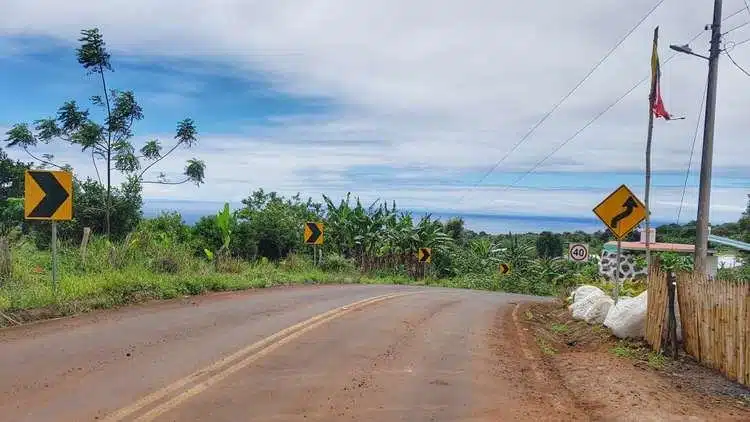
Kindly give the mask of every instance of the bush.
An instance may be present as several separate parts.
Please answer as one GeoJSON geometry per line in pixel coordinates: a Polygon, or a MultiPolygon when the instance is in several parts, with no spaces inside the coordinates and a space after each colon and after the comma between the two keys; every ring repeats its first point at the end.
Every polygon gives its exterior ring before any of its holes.
{"type": "Polygon", "coordinates": [[[320,267],[323,271],[338,272],[352,272],[356,271],[356,267],[355,263],[348,259],[340,255],[336,254],[330,254],[325,256],[321,263],[320,267]]]}
{"type": "Polygon", "coordinates": [[[308,270],[313,267],[312,261],[310,257],[302,255],[295,253],[291,253],[284,259],[280,262],[279,266],[282,270],[291,272],[296,271],[308,270]]]}
{"type": "Polygon", "coordinates": [[[179,212],[162,212],[156,217],[142,220],[137,227],[137,231],[146,234],[164,234],[175,242],[182,244],[189,244],[192,240],[192,234],[190,226],[186,225],[179,212]]]}
{"type": "Polygon", "coordinates": [[[244,269],[244,262],[240,259],[230,256],[223,254],[218,254],[215,263],[217,271],[223,273],[232,273],[236,274],[241,273],[244,269]]]}
{"type": "Polygon", "coordinates": [[[181,268],[180,262],[173,256],[163,256],[155,258],[151,263],[150,268],[153,272],[162,273],[169,273],[173,274],[179,272],[181,268]]]}

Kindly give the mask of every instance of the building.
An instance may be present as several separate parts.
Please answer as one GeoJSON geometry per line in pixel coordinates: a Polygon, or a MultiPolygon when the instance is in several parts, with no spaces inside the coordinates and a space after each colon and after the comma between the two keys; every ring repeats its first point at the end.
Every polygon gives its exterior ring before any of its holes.
{"type": "MultiPolygon", "coordinates": [[[[621,242],[621,254],[620,271],[622,280],[632,279],[647,276],[647,269],[638,265],[639,257],[645,255],[646,245],[646,236],[642,230],[639,242],[621,242]]],[[[649,247],[652,252],[671,252],[688,255],[694,254],[695,246],[691,244],[668,243],[656,242],[656,229],[652,228],[650,231],[649,247]]],[[[613,279],[616,265],[617,241],[610,241],[605,244],[603,249],[602,256],[599,266],[599,273],[613,279]]],[[[714,250],[709,249],[706,271],[710,277],[715,277],[719,266],[719,260],[714,250]]]]}

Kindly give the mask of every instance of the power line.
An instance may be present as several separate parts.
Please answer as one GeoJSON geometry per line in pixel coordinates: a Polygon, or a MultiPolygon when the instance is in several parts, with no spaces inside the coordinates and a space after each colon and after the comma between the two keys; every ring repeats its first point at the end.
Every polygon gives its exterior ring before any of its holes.
{"type": "Polygon", "coordinates": [[[680,204],[678,210],[677,219],[676,223],[679,225],[680,220],[684,202],[689,177],[696,144],[700,125],[706,98],[707,88],[708,90],[708,84],[706,84],[701,98],[701,102],[699,108],[699,112],[694,133],[689,160],[686,172],[682,194],[680,204]]]}
{"type": "Polygon", "coordinates": [[[750,73],[737,63],[735,60],[728,51],[724,50],[725,54],[727,55],[730,60],[734,65],[736,67],[746,75],[749,77],[750,77],[750,73]]]}
{"type": "MultiPolygon", "coordinates": [[[[607,53],[606,53],[576,85],[566,94],[539,120],[522,136],[504,156],[492,166],[468,192],[469,194],[480,185],[491,174],[514,152],[569,98],[586,82],[589,78],[614,52],[619,47],[665,0],[659,0],[607,53]]],[[[459,200],[459,204],[464,200],[467,194],[464,194],[459,200]]]]}
{"type": "MultiPolygon", "coordinates": [[[[651,77],[650,74],[639,81],[622,95],[604,109],[571,136],[565,140],[562,144],[558,145],[552,152],[539,161],[529,170],[522,175],[509,185],[507,185],[505,190],[509,189],[522,180],[541,166],[545,162],[566,145],[576,138],[581,133],[595,122],[620,102],[637,88],[651,77]]],[[[688,43],[688,44],[694,41],[704,33],[701,31],[692,38],[688,43]]],[[[665,64],[672,60],[678,53],[674,53],[662,63],[665,64]]]]}
{"type": "Polygon", "coordinates": [[[722,35],[725,35],[730,33],[743,27],[747,26],[750,22],[745,22],[745,23],[738,25],[722,33],[722,35]]]}
{"type": "Polygon", "coordinates": [[[743,7],[729,15],[728,15],[721,20],[724,21],[725,21],[745,11],[747,9],[743,7]]]}
{"type": "Polygon", "coordinates": [[[749,4],[748,0],[744,0],[744,3],[746,7],[746,9],[750,15],[750,2],[749,4]]]}

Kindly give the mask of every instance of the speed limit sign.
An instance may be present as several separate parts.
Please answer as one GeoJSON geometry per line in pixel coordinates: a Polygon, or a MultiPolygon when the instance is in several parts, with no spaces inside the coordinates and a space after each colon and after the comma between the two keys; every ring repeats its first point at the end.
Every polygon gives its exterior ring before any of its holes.
{"type": "Polygon", "coordinates": [[[588,261],[589,255],[589,248],[587,244],[577,243],[571,243],[569,246],[569,259],[575,262],[584,262],[588,261]]]}

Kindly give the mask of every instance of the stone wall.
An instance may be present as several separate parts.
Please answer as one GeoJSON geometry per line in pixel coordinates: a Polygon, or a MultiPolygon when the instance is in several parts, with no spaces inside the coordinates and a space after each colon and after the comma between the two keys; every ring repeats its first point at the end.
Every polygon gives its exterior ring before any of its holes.
{"type": "MultiPolygon", "coordinates": [[[[620,259],[620,280],[623,281],[647,277],[647,269],[638,267],[635,262],[635,259],[638,255],[628,251],[622,251],[620,259]]],[[[617,266],[617,259],[616,252],[610,252],[603,249],[599,264],[599,273],[611,281],[615,281],[615,270],[617,266]]]]}

